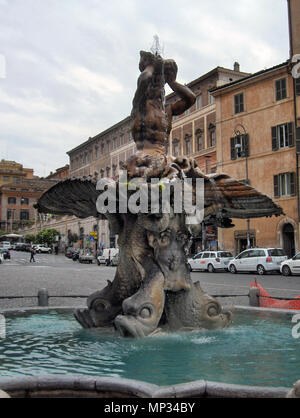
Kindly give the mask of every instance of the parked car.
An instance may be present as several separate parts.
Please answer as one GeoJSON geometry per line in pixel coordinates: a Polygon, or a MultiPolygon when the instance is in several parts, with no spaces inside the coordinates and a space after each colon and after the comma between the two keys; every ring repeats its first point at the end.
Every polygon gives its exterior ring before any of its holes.
{"type": "Polygon", "coordinates": [[[300,274],[300,252],[293,257],[287,260],[282,262],[280,266],[280,272],[285,276],[289,276],[292,274],[300,274]]]}
{"type": "Polygon", "coordinates": [[[119,261],[119,253],[116,253],[112,258],[110,264],[112,266],[117,266],[119,261]]]}
{"type": "Polygon", "coordinates": [[[8,249],[4,248],[0,248],[0,253],[2,254],[4,259],[9,259],[11,258],[10,253],[10,251],[8,249]]]}
{"type": "Polygon", "coordinates": [[[11,243],[8,241],[1,241],[0,244],[0,248],[4,248],[9,249],[11,248],[11,243]]]}
{"type": "Polygon", "coordinates": [[[32,247],[34,248],[36,252],[40,254],[41,253],[48,253],[48,254],[52,253],[52,248],[42,244],[33,244],[32,247]]]}
{"type": "Polygon", "coordinates": [[[87,263],[92,264],[94,259],[94,257],[91,252],[88,251],[88,252],[81,254],[80,253],[78,259],[79,263],[87,263]]]}
{"type": "Polygon", "coordinates": [[[15,249],[17,251],[24,251],[29,252],[31,248],[31,244],[27,243],[17,243],[15,249]]]}
{"type": "Polygon", "coordinates": [[[248,249],[242,252],[236,257],[230,261],[228,268],[230,272],[234,274],[238,272],[256,272],[260,275],[264,275],[266,272],[275,271],[280,271],[281,263],[287,259],[287,257],[284,253],[283,249],[279,248],[254,248],[252,249],[248,249]]]}
{"type": "Polygon", "coordinates": [[[233,259],[233,255],[229,252],[225,251],[204,251],[197,254],[192,258],[188,258],[188,264],[191,271],[196,270],[204,270],[209,272],[213,272],[217,270],[227,270],[229,261],[233,259]]]}
{"type": "Polygon", "coordinates": [[[112,259],[119,251],[119,249],[115,248],[109,248],[103,250],[102,255],[98,255],[97,260],[97,264],[100,266],[102,264],[110,265],[112,259]]]}

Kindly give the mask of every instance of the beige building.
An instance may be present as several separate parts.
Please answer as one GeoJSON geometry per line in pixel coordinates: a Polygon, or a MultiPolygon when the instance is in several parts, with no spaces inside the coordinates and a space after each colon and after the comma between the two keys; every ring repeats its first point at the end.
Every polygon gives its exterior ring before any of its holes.
{"type": "Polygon", "coordinates": [[[246,248],[248,235],[252,246],[256,245],[261,247],[276,246],[283,247],[288,255],[293,255],[299,248],[297,182],[296,145],[294,114],[294,98],[293,79],[291,75],[289,63],[285,62],[272,68],[264,70],[243,79],[215,89],[212,92],[216,100],[217,126],[217,171],[225,173],[236,179],[247,182],[256,189],[272,198],[276,203],[282,207],[285,215],[280,217],[252,219],[249,226],[245,220],[234,220],[235,228],[226,230],[219,228],[218,235],[219,247],[237,253],[246,248]]]}
{"type": "Polygon", "coordinates": [[[0,162],[0,186],[10,183],[14,181],[18,181],[25,178],[31,179],[34,178],[34,169],[24,168],[22,164],[12,161],[2,159],[0,162]]]}

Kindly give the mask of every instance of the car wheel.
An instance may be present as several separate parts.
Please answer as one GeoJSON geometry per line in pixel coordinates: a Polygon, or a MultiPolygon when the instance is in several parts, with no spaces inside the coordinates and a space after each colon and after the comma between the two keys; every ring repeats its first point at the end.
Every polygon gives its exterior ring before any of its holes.
{"type": "Polygon", "coordinates": [[[215,270],[213,265],[211,264],[209,264],[207,269],[209,273],[213,273],[215,270]]]}
{"type": "Polygon", "coordinates": [[[97,263],[99,267],[101,264],[97,259],[97,263]]]}
{"type": "Polygon", "coordinates": [[[262,265],[258,265],[257,268],[257,273],[260,275],[262,275],[266,274],[266,270],[265,269],[262,265]]]}
{"type": "Polygon", "coordinates": [[[291,271],[289,267],[290,266],[284,265],[282,269],[282,274],[285,276],[289,276],[291,275],[291,271]]]}
{"type": "Polygon", "coordinates": [[[229,269],[230,273],[235,274],[237,273],[237,269],[236,268],[233,264],[229,266],[229,269]]]}

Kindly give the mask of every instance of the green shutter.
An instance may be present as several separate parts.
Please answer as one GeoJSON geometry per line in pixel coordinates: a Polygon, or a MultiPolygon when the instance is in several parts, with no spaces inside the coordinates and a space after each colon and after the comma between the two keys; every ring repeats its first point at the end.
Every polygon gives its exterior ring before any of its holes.
{"type": "Polygon", "coordinates": [[[235,137],[232,137],[231,140],[231,159],[234,160],[236,159],[236,155],[235,142],[235,137]]]}
{"type": "Polygon", "coordinates": [[[271,128],[272,142],[272,149],[273,151],[278,150],[278,143],[277,132],[277,128],[276,126],[271,128]]]}
{"type": "Polygon", "coordinates": [[[288,129],[288,143],[289,147],[295,146],[294,145],[294,126],[293,122],[287,124],[288,128],[287,131],[288,129]]]}
{"type": "Polygon", "coordinates": [[[248,157],[250,155],[249,140],[249,134],[245,134],[243,137],[244,147],[245,156],[248,157]]]}
{"type": "Polygon", "coordinates": [[[297,154],[300,154],[300,127],[297,127],[296,130],[296,150],[297,154]]]}
{"type": "Polygon", "coordinates": [[[299,77],[295,80],[295,84],[296,94],[298,97],[300,94],[300,77],[299,77]]]}
{"type": "Polygon", "coordinates": [[[279,175],[275,175],[274,178],[274,197],[279,197],[280,193],[279,195],[279,175]]]}
{"type": "Polygon", "coordinates": [[[290,194],[291,196],[295,196],[296,194],[296,189],[295,178],[295,174],[296,173],[292,172],[290,174],[290,194]]]}

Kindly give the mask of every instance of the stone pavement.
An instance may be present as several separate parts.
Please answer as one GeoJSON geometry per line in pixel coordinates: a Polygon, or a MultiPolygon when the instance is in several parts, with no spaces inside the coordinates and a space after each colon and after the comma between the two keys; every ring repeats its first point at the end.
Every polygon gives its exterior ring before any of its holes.
{"type": "MultiPolygon", "coordinates": [[[[112,267],[100,266],[96,264],[81,264],[68,259],[63,255],[36,254],[36,263],[29,263],[30,253],[11,251],[12,258],[0,265],[0,296],[32,296],[37,295],[39,289],[46,288],[50,296],[77,295],[87,296],[105,286],[108,280],[113,280],[116,268],[112,267]]],[[[277,275],[258,276],[251,274],[240,274],[234,275],[224,272],[211,273],[193,272],[192,277],[193,281],[199,280],[204,291],[212,295],[237,294],[248,294],[250,283],[256,277],[272,296],[294,297],[300,294],[300,280],[299,276],[287,278],[277,275]]],[[[23,299],[0,299],[0,309],[37,306],[37,297],[31,297],[23,299]]],[[[49,306],[85,306],[87,298],[64,298],[50,297],[49,306]]],[[[220,298],[220,302],[225,306],[234,304],[248,306],[249,301],[247,296],[229,298],[220,298]]]]}

